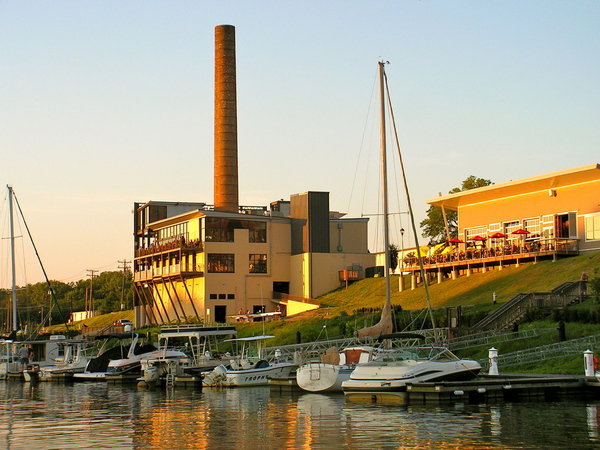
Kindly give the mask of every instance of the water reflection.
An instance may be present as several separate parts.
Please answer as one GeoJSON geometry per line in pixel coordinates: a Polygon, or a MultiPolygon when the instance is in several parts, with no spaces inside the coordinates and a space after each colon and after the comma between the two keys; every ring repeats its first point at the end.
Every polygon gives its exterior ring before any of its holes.
{"type": "Polygon", "coordinates": [[[399,407],[392,405],[346,403],[343,395],[275,393],[264,387],[229,389],[139,391],[132,387],[108,385],[101,383],[65,385],[49,383],[32,384],[16,382],[2,382],[0,386],[0,447],[8,449],[45,448],[49,449],[118,448],[168,449],[195,448],[201,449],[258,448],[334,449],[339,448],[508,448],[592,448],[600,443],[598,439],[599,431],[598,403],[504,403],[496,404],[399,407]]]}

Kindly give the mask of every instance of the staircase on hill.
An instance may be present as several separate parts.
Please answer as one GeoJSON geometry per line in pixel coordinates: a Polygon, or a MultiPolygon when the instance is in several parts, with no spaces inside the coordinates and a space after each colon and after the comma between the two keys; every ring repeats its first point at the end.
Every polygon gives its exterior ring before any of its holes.
{"type": "Polygon", "coordinates": [[[522,320],[527,312],[534,309],[550,312],[556,309],[563,309],[575,303],[578,303],[587,298],[585,282],[577,281],[575,282],[567,282],[562,284],[550,292],[536,293],[518,294],[479,322],[472,328],[483,330],[506,330],[511,328],[522,320]]]}

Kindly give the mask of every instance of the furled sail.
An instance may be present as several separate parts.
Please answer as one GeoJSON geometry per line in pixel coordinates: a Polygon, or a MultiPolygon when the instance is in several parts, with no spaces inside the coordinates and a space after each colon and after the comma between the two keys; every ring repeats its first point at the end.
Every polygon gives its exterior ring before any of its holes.
{"type": "Polygon", "coordinates": [[[376,324],[370,327],[366,327],[358,330],[358,338],[369,337],[379,337],[379,336],[392,333],[393,329],[392,312],[391,306],[390,302],[386,302],[383,307],[380,321],[376,324]]]}

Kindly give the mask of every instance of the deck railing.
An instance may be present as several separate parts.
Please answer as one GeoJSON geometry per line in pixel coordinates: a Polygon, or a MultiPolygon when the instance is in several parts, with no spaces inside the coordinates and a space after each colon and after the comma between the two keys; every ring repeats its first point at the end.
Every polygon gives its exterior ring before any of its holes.
{"type": "MultiPolygon", "coordinates": [[[[449,263],[465,262],[477,260],[496,259],[510,257],[528,257],[541,256],[551,254],[567,254],[579,252],[579,239],[557,238],[518,242],[512,242],[508,244],[473,247],[467,247],[463,249],[458,249],[444,253],[422,256],[424,265],[433,265],[449,263]]],[[[415,254],[408,253],[403,260],[403,268],[410,268],[418,265],[418,261],[415,254]]]]}

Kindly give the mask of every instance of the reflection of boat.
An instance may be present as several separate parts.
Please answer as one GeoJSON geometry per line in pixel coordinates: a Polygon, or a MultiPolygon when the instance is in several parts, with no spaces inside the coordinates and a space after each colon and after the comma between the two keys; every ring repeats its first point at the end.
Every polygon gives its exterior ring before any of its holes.
{"type": "Polygon", "coordinates": [[[350,375],[357,365],[371,361],[378,352],[375,348],[366,346],[347,347],[340,352],[335,349],[330,349],[322,356],[322,360],[317,362],[310,362],[300,367],[296,370],[296,379],[299,387],[304,390],[312,392],[335,391],[342,392],[342,382],[349,379],[350,375]]]}
{"type": "MultiPolygon", "coordinates": [[[[347,399],[368,399],[374,401],[403,401],[405,397],[406,384],[410,383],[436,380],[469,379],[474,378],[482,367],[476,361],[461,360],[444,347],[410,347],[385,354],[375,360],[358,366],[352,373],[349,380],[342,382],[342,388],[347,399]]],[[[359,330],[359,336],[370,335],[382,336],[392,328],[391,313],[389,263],[388,210],[386,139],[385,119],[386,115],[386,101],[385,94],[388,90],[384,66],[385,62],[379,61],[379,71],[381,134],[382,189],[383,199],[385,254],[386,298],[380,322],[374,326],[367,329],[359,330]]],[[[401,156],[398,147],[398,152],[411,222],[427,303],[427,309],[435,332],[435,325],[429,297],[428,284],[424,275],[423,265],[406,178],[401,156]]],[[[391,112],[392,122],[394,116],[391,112]]]]}
{"type": "MultiPolygon", "coordinates": [[[[139,333],[114,333],[97,336],[95,340],[105,340],[96,357],[89,360],[84,372],[74,374],[74,380],[105,380],[109,377],[116,377],[124,375],[141,375],[141,359],[146,358],[158,357],[160,353],[153,344],[145,343],[143,344],[139,343],[140,337],[139,333]],[[117,346],[109,347],[115,340],[119,340],[117,346]]],[[[169,356],[176,356],[174,351],[167,352],[169,356]]],[[[182,352],[176,352],[180,355],[186,355],[182,352]]]]}
{"type": "MultiPolygon", "coordinates": [[[[229,386],[233,387],[267,385],[269,378],[278,377],[287,377],[295,366],[294,364],[284,361],[279,361],[277,357],[270,362],[258,357],[250,358],[249,353],[250,345],[255,342],[258,346],[264,340],[275,336],[261,336],[233,339],[227,341],[244,344],[239,357],[232,358],[228,365],[222,364],[218,366],[212,371],[205,374],[203,381],[203,386],[229,386]]],[[[258,348],[258,355],[260,355],[260,348],[258,348]]]]}
{"type": "Polygon", "coordinates": [[[217,352],[219,341],[225,337],[236,336],[237,332],[234,326],[223,326],[207,327],[195,325],[188,326],[172,326],[162,328],[159,335],[158,348],[159,354],[142,358],[142,376],[140,380],[148,384],[155,384],[159,383],[174,384],[179,380],[188,382],[201,381],[201,373],[212,370],[223,361],[215,356],[217,352]],[[168,353],[172,350],[181,350],[182,352],[168,353]]]}
{"type": "Polygon", "coordinates": [[[411,347],[403,349],[399,349],[383,355],[371,362],[360,365],[352,372],[349,380],[343,383],[343,389],[347,399],[357,399],[380,400],[384,397],[404,401],[407,383],[414,383],[434,381],[456,381],[475,379],[481,368],[480,364],[475,361],[460,359],[445,347],[411,347]]]}

